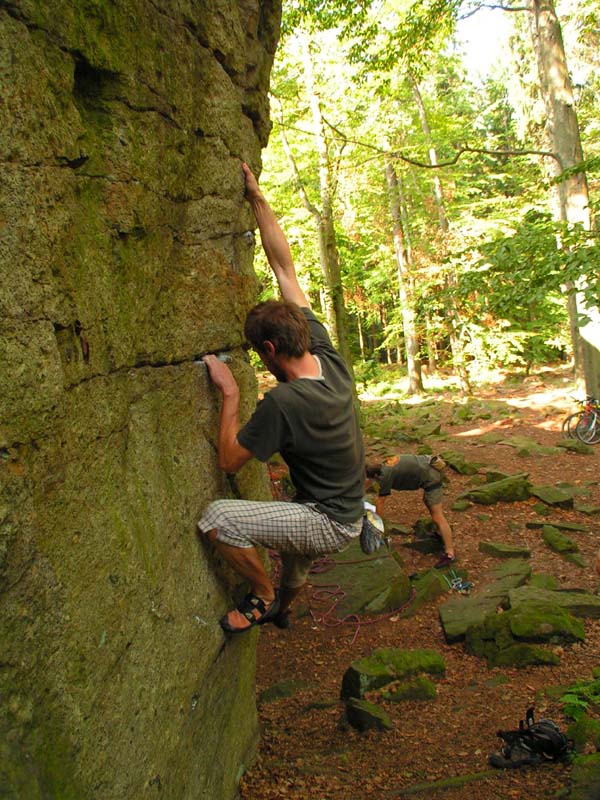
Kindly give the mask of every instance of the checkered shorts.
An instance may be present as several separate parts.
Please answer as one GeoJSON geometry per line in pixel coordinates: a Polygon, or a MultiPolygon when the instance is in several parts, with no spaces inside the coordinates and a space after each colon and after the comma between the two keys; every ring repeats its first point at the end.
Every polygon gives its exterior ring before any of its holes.
{"type": "Polygon", "coordinates": [[[360,535],[362,519],[350,524],[336,522],[317,510],[314,505],[289,502],[266,502],[224,499],[211,503],[198,523],[199,529],[205,533],[216,528],[218,541],[236,547],[247,548],[258,545],[278,551],[281,555],[283,564],[282,585],[293,589],[304,584],[313,560],[321,554],[341,551],[355,538],[360,535]]]}

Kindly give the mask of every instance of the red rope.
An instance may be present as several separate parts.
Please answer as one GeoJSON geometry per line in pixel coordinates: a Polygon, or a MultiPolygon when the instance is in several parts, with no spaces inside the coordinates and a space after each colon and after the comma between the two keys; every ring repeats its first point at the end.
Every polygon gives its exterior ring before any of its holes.
{"type": "MultiPolygon", "coordinates": [[[[356,626],[351,643],[354,646],[361,627],[378,623],[399,613],[409,606],[416,594],[412,588],[411,595],[406,602],[393,610],[367,620],[362,619],[356,614],[350,614],[340,617],[333,615],[336,608],[346,596],[346,593],[339,584],[323,585],[314,590],[308,597],[309,612],[312,620],[316,625],[320,624],[324,627],[338,627],[345,624],[352,623],[356,626]],[[311,600],[316,603],[325,602],[332,598],[333,602],[323,613],[316,615],[311,600]]],[[[331,559],[328,555],[324,555],[313,563],[309,572],[311,574],[321,574],[337,566],[375,560],[380,557],[339,562],[331,559]]],[[[276,581],[279,577],[281,561],[277,552],[271,551],[270,556],[274,563],[273,574],[276,581]]]]}

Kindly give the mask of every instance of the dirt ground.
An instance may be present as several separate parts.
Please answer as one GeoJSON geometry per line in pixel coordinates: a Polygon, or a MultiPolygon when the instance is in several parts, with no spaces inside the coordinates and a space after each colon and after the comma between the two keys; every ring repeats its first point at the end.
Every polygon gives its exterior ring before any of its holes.
{"type": "MultiPolygon", "coordinates": [[[[570,766],[557,764],[498,771],[457,788],[438,789],[422,786],[454,776],[489,771],[488,757],[501,746],[495,731],[515,728],[529,706],[535,705],[537,717],[549,717],[565,730],[568,724],[559,702],[545,693],[545,689],[591,677],[592,668],[600,665],[600,620],[585,620],[586,642],[558,649],[562,661],[559,667],[530,667],[526,669],[489,669],[485,661],[466,654],[462,644],[446,645],[438,617],[438,608],[451,594],[427,605],[407,620],[391,615],[371,625],[367,619],[330,628],[319,621],[328,605],[316,599],[309,584],[306,597],[313,613],[294,618],[288,631],[265,625],[259,637],[256,688],[262,735],[258,760],[241,781],[242,800],[370,800],[414,796],[437,800],[525,800],[551,798],[569,782],[570,766]],[[437,682],[437,699],[427,702],[380,703],[393,719],[392,731],[359,733],[347,725],[339,697],[342,677],[351,661],[370,654],[376,647],[432,648],[441,653],[446,661],[446,677],[437,682]],[[261,703],[261,692],[286,679],[301,684],[290,698],[261,703]]],[[[481,435],[496,430],[529,438],[544,446],[558,442],[563,418],[574,406],[569,376],[558,371],[525,378],[517,384],[505,383],[477,393],[477,398],[505,402],[510,415],[443,427],[448,438],[433,447],[463,451],[469,461],[477,461],[507,473],[528,472],[533,484],[552,484],[562,481],[590,489],[585,504],[600,506],[598,475],[600,445],[592,455],[573,454],[521,456],[513,446],[482,444],[481,435]]],[[[585,569],[568,562],[545,546],[539,529],[526,529],[525,521],[542,519],[533,508],[537,500],[472,507],[460,513],[449,510],[454,499],[467,488],[470,478],[448,470],[449,483],[445,489],[444,506],[453,529],[459,566],[467,570],[476,592],[490,569],[500,561],[477,550],[481,540],[528,545],[533,571],[553,574],[562,586],[596,592],[599,578],[594,571],[594,555],[600,544],[600,518],[571,510],[553,510],[549,518],[573,521],[587,526],[589,533],[572,534],[586,563],[585,569]]],[[[419,492],[395,492],[386,505],[386,516],[408,526],[426,514],[419,492]]],[[[431,567],[437,558],[401,547],[402,537],[394,537],[394,547],[402,552],[408,574],[431,567]]],[[[448,421],[457,396],[438,395],[440,419],[448,421]]],[[[415,452],[416,446],[389,446],[389,453],[415,452]]],[[[367,451],[374,445],[374,438],[366,438],[367,451]]]]}

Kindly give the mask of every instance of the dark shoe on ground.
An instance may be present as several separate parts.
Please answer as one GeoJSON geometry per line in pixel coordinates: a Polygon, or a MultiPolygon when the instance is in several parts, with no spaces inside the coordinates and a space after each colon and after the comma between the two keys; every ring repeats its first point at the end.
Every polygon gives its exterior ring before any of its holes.
{"type": "Polygon", "coordinates": [[[434,566],[435,569],[442,569],[451,566],[456,560],[455,556],[450,556],[445,553],[438,561],[434,566]]]}
{"type": "Polygon", "coordinates": [[[272,621],[275,626],[280,629],[288,629],[291,627],[290,610],[288,609],[284,611],[279,611],[275,616],[272,621]]]}
{"type": "Polygon", "coordinates": [[[278,591],[276,591],[274,599],[268,606],[263,599],[251,593],[247,594],[241,604],[220,619],[220,624],[223,630],[228,633],[241,633],[251,629],[253,627],[273,621],[279,611],[280,604],[278,591]]]}

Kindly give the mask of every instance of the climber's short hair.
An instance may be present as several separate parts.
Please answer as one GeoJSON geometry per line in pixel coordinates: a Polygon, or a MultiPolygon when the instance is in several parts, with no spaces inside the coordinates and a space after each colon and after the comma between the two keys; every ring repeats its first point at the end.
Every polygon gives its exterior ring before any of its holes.
{"type": "Polygon", "coordinates": [[[307,320],[297,304],[289,301],[268,300],[257,305],[248,312],[245,324],[245,337],[252,347],[260,353],[265,351],[264,342],[269,341],[274,345],[277,355],[300,358],[309,349],[311,337],[307,320]]]}
{"type": "Polygon", "coordinates": [[[367,462],[365,467],[366,473],[367,478],[372,479],[380,479],[381,477],[383,463],[376,461],[371,462],[367,462]]]}

